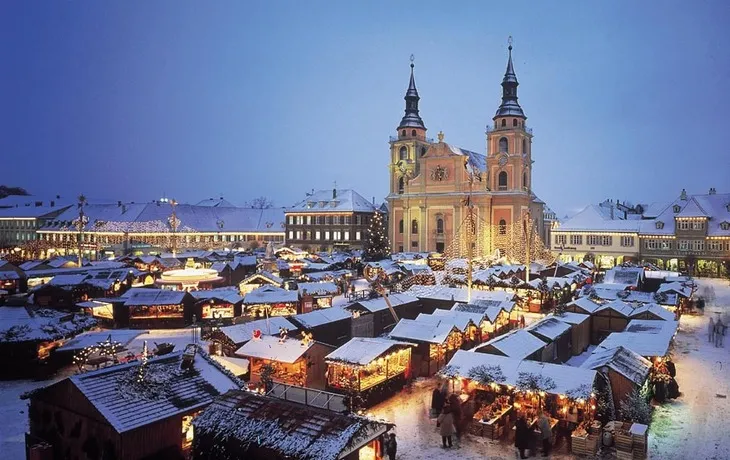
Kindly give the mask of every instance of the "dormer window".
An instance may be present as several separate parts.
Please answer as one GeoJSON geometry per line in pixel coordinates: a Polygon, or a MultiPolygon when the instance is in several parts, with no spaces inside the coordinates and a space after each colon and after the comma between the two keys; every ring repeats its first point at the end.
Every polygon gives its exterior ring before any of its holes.
{"type": "Polygon", "coordinates": [[[730,204],[729,202],[726,206],[727,211],[730,212],[730,204]]]}
{"type": "Polygon", "coordinates": [[[722,230],[730,230],[730,222],[726,221],[725,221],[721,223],[720,226],[722,230]]]}
{"type": "Polygon", "coordinates": [[[307,208],[310,209],[314,206],[314,203],[312,201],[308,201],[306,205],[307,208]]]}
{"type": "Polygon", "coordinates": [[[320,208],[324,208],[326,206],[326,202],[324,201],[319,201],[319,203],[318,203],[320,208]]]}
{"type": "Polygon", "coordinates": [[[339,202],[338,200],[334,200],[330,201],[330,207],[334,208],[337,207],[337,206],[339,202]]]}
{"type": "Polygon", "coordinates": [[[673,207],[673,211],[675,214],[680,212],[681,211],[681,207],[678,205],[674,205],[673,207]]]}
{"type": "Polygon", "coordinates": [[[663,229],[664,225],[665,224],[661,221],[657,221],[655,225],[656,229],[663,229]]]}

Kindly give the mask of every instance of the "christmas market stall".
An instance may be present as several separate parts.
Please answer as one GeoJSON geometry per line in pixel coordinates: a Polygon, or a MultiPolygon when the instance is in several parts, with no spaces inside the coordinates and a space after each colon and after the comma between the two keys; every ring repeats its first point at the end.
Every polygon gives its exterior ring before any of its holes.
{"type": "Polygon", "coordinates": [[[610,334],[607,338],[598,345],[599,349],[609,349],[622,346],[633,351],[642,356],[654,362],[657,358],[664,358],[668,355],[670,346],[676,334],[679,322],[673,321],[639,320],[632,320],[623,331],[610,334]]]}
{"type": "Polygon", "coordinates": [[[426,322],[432,324],[449,323],[455,327],[462,335],[462,349],[469,349],[479,343],[479,329],[478,325],[482,323],[482,317],[477,314],[472,314],[460,312],[456,312],[451,310],[437,310],[432,314],[428,314],[422,313],[417,316],[416,322],[426,322]]]}
{"type": "Polygon", "coordinates": [[[580,314],[591,315],[607,302],[603,300],[597,298],[586,296],[582,296],[575,300],[570,302],[565,305],[565,311],[570,312],[576,313],[580,314]]]}
{"type": "MultiPolygon", "coordinates": [[[[393,425],[377,421],[350,413],[332,410],[316,405],[288,401],[283,398],[243,391],[230,391],[218,399],[193,421],[195,436],[193,458],[203,460],[236,459],[261,460],[315,459],[320,460],[381,460],[381,445],[380,440],[393,425]]],[[[327,401],[332,397],[323,391],[320,401],[327,401]]]]}
{"type": "Polygon", "coordinates": [[[401,319],[388,336],[392,339],[403,341],[415,344],[416,346],[412,353],[413,373],[415,377],[426,377],[434,375],[446,364],[456,351],[460,349],[463,342],[463,334],[450,322],[446,321],[433,323],[415,320],[401,319]]]}
{"type": "Polygon", "coordinates": [[[0,260],[0,290],[4,290],[10,295],[18,293],[22,293],[27,291],[27,277],[24,271],[12,264],[4,260],[0,260]]]}
{"type": "Polygon", "coordinates": [[[568,435],[565,427],[591,423],[595,414],[596,402],[593,390],[596,375],[596,371],[568,366],[515,359],[497,355],[462,351],[456,353],[442,373],[451,380],[454,392],[462,395],[462,399],[474,400],[475,413],[470,425],[470,433],[494,439],[505,437],[506,433],[514,429],[514,423],[520,414],[525,415],[529,426],[534,428],[533,443],[539,436],[536,423],[542,410],[549,412],[553,435],[568,435]]]}
{"type": "Polygon", "coordinates": [[[677,294],[665,292],[660,293],[656,292],[647,292],[631,290],[624,290],[616,289],[614,285],[596,284],[591,287],[589,291],[595,297],[605,301],[620,300],[631,303],[656,303],[673,311],[679,306],[679,299],[677,294]]]}
{"type": "Polygon", "coordinates": [[[300,330],[310,333],[321,342],[335,346],[340,346],[349,340],[351,336],[352,320],[352,314],[348,311],[341,308],[327,308],[329,309],[318,310],[303,314],[292,316],[287,319],[298,326],[300,330]]]}
{"type": "Polygon", "coordinates": [[[187,292],[181,291],[173,291],[162,289],[152,289],[140,288],[124,296],[124,308],[120,313],[127,316],[117,316],[117,309],[115,309],[115,322],[119,327],[147,328],[163,328],[182,327],[192,323],[195,312],[195,298],[187,292]]]}
{"type": "Polygon", "coordinates": [[[598,349],[580,366],[585,369],[591,369],[599,372],[601,376],[609,381],[613,400],[614,408],[621,408],[620,404],[634,391],[642,390],[647,381],[652,363],[636,353],[621,346],[610,349],[598,349]]]}
{"type": "Polygon", "coordinates": [[[510,301],[514,301],[515,295],[513,292],[501,291],[473,290],[470,298],[467,288],[454,288],[443,285],[429,286],[415,285],[403,293],[418,298],[422,306],[422,312],[427,313],[432,313],[437,309],[451,310],[455,303],[473,303],[477,300],[510,301]]]}
{"type": "Polygon", "coordinates": [[[182,458],[189,454],[194,437],[191,421],[219,395],[242,386],[241,382],[202,352],[188,354],[180,352],[109,367],[72,376],[30,393],[29,433],[26,437],[26,445],[30,452],[30,458],[40,458],[44,451],[52,458],[111,458],[135,460],[149,458],[182,458]]]}
{"type": "MultiPolygon", "coordinates": [[[[99,298],[98,300],[92,300],[80,302],[76,304],[82,313],[87,314],[98,320],[100,324],[110,327],[114,327],[114,303],[103,298],[99,298]]],[[[120,299],[112,299],[118,301],[120,299]]]]}
{"type": "Polygon", "coordinates": [[[546,343],[542,351],[541,361],[546,362],[566,362],[572,355],[572,342],[571,325],[554,316],[548,316],[528,326],[525,330],[529,332],[546,343]]]}
{"type": "Polygon", "coordinates": [[[311,311],[331,307],[332,303],[333,297],[340,294],[340,290],[336,284],[332,282],[298,282],[297,286],[302,305],[302,313],[307,313],[311,311]]]}
{"type": "Polygon", "coordinates": [[[276,316],[287,316],[294,315],[301,312],[298,291],[294,290],[287,290],[271,285],[263,286],[245,294],[243,302],[246,316],[255,319],[276,316]]]}
{"type": "MultiPolygon", "coordinates": [[[[514,310],[515,302],[510,300],[476,300],[470,303],[457,303],[452,307],[451,311],[467,313],[474,315],[477,314],[482,316],[478,323],[478,341],[483,342],[487,341],[509,330],[512,326],[511,315],[515,318],[514,325],[519,320],[514,310]]],[[[443,310],[438,309],[433,314],[437,314],[443,310]]]]}
{"type": "Polygon", "coordinates": [[[638,320],[656,320],[673,321],[677,319],[675,313],[655,303],[648,303],[644,304],[641,304],[635,308],[630,317],[631,320],[637,319],[638,320]]]}
{"type": "Polygon", "coordinates": [[[326,356],[325,360],[328,366],[327,375],[327,388],[333,391],[345,393],[358,398],[364,406],[370,406],[382,401],[399,390],[411,379],[411,352],[412,344],[383,338],[368,338],[356,337],[326,356]]]}
{"type": "Polygon", "coordinates": [[[215,328],[211,331],[210,339],[211,347],[211,354],[229,356],[234,356],[236,350],[252,339],[256,331],[260,331],[261,334],[266,335],[279,336],[283,328],[292,335],[298,331],[298,327],[287,318],[283,317],[272,317],[270,318],[240,323],[232,325],[215,328]]]}
{"type": "Polygon", "coordinates": [[[592,315],[592,344],[598,344],[611,333],[623,331],[627,325],[634,311],[634,306],[621,300],[613,300],[596,309],[592,315]]]}
{"type": "Polygon", "coordinates": [[[253,255],[235,255],[233,260],[220,261],[212,264],[210,268],[215,270],[225,281],[226,284],[232,286],[237,286],[245,279],[255,273],[257,265],[257,258],[253,255]]]}
{"type": "MultiPolygon", "coordinates": [[[[352,313],[352,337],[377,337],[391,329],[397,322],[389,308],[385,298],[378,296],[364,300],[360,300],[342,308],[352,313]]],[[[421,311],[421,306],[417,298],[406,294],[401,293],[388,295],[388,300],[398,318],[415,319],[421,311]]]]}
{"type": "Polygon", "coordinates": [[[65,309],[72,309],[78,302],[95,297],[101,297],[105,295],[104,290],[85,282],[90,277],[86,274],[76,274],[74,275],[56,275],[47,283],[34,287],[30,291],[33,295],[34,302],[37,306],[65,309]]]}
{"type": "Polygon", "coordinates": [[[555,317],[561,321],[571,325],[571,344],[572,354],[575,356],[579,355],[589,348],[590,344],[591,324],[590,319],[590,315],[571,312],[564,312],[561,314],[556,314],[555,317]]]}
{"type": "Polygon", "coordinates": [[[644,268],[640,267],[617,266],[605,271],[603,283],[604,284],[614,285],[622,287],[620,289],[641,290],[645,281],[644,268]]]}
{"type": "Polygon", "coordinates": [[[250,374],[251,378],[250,382],[253,386],[264,388],[268,381],[309,388],[324,389],[326,385],[326,365],[324,359],[335,347],[312,340],[311,335],[305,333],[301,340],[292,337],[288,337],[286,331],[282,331],[279,337],[269,336],[254,332],[254,337],[237,350],[235,355],[249,360],[251,364],[250,374]]]}
{"type": "Polygon", "coordinates": [[[268,286],[283,287],[283,279],[271,273],[263,271],[259,272],[255,273],[244,279],[238,284],[241,295],[245,296],[245,295],[254,290],[264,286],[268,286]]]}
{"type": "Polygon", "coordinates": [[[205,320],[230,319],[242,316],[242,309],[243,299],[235,287],[228,287],[209,290],[190,291],[190,293],[196,300],[196,317],[205,320]]]}
{"type": "Polygon", "coordinates": [[[525,359],[539,361],[543,358],[543,351],[547,345],[544,341],[524,329],[518,329],[495,338],[475,348],[474,352],[492,354],[521,360],[525,359]]]}

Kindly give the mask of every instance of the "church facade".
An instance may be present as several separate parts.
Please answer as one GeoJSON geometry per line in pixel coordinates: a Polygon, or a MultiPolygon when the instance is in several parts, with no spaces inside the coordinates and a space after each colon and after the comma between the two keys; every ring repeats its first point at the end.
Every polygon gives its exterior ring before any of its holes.
{"type": "Polygon", "coordinates": [[[444,252],[453,240],[466,216],[467,203],[471,203],[479,222],[491,228],[497,233],[506,233],[510,226],[521,223],[528,213],[539,235],[543,234],[543,203],[532,192],[532,131],[526,124],[526,117],[518,101],[517,91],[518,83],[512,61],[512,48],[510,44],[507,67],[502,83],[502,101],[486,130],[486,154],[476,153],[445,142],[443,133],[439,133],[437,141],[427,138],[427,129],[420,115],[418,106],[420,98],[415,83],[413,62],[411,68],[410,82],[405,97],[405,114],[398,126],[396,136],[390,137],[390,192],[387,198],[389,206],[389,231],[393,252],[444,252]]]}

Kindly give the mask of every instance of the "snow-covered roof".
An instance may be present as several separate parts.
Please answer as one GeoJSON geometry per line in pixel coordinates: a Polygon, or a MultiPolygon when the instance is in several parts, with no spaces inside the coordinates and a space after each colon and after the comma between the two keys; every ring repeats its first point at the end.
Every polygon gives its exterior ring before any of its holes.
{"type": "Polygon", "coordinates": [[[566,231],[604,231],[619,232],[638,233],[641,221],[619,219],[621,213],[615,213],[613,219],[602,211],[598,205],[589,205],[577,214],[564,222],[555,230],[559,232],[566,231]]]}
{"type": "Polygon", "coordinates": [[[243,343],[252,339],[254,330],[259,330],[266,335],[278,335],[282,328],[287,329],[291,334],[298,330],[297,326],[284,317],[277,316],[273,316],[266,319],[262,319],[234,325],[221,327],[220,331],[230,339],[233,343],[238,344],[243,343]]]}
{"type": "Polygon", "coordinates": [[[202,200],[195,205],[197,206],[223,207],[234,207],[234,205],[229,202],[222,197],[218,198],[219,199],[211,198],[202,200]]]}
{"type": "Polygon", "coordinates": [[[591,315],[577,313],[573,312],[565,312],[560,315],[555,315],[554,317],[559,320],[572,325],[576,325],[581,324],[589,319],[591,315]]]}
{"type": "Polygon", "coordinates": [[[659,293],[671,293],[680,295],[686,298],[691,297],[692,291],[691,287],[687,286],[680,282],[670,282],[668,283],[662,283],[659,287],[657,291],[659,293]]]}
{"type": "Polygon", "coordinates": [[[145,387],[136,388],[134,383],[141,361],[136,361],[71,376],[69,380],[117,431],[121,433],[206,406],[222,393],[240,387],[241,382],[220,369],[204,352],[198,351],[194,359],[193,366],[194,371],[180,369],[183,352],[176,352],[148,360],[145,378],[149,387],[160,389],[154,393],[145,387]]]}
{"type": "Polygon", "coordinates": [[[251,275],[240,282],[241,285],[252,284],[253,281],[259,279],[273,284],[279,286],[283,285],[283,279],[266,271],[261,271],[251,275]]]}
{"type": "Polygon", "coordinates": [[[331,282],[298,282],[297,284],[299,293],[303,295],[305,292],[310,295],[336,295],[339,289],[335,283],[331,282]]]}
{"type": "Polygon", "coordinates": [[[436,344],[443,344],[446,340],[452,331],[458,331],[451,321],[440,321],[434,322],[413,320],[409,319],[401,319],[389,334],[390,338],[398,339],[416,342],[424,342],[436,344]]]}
{"type": "Polygon", "coordinates": [[[507,357],[518,359],[524,359],[529,356],[545,347],[547,343],[524,329],[518,329],[497,337],[475,348],[475,352],[487,347],[492,346],[507,357]]]}
{"type": "Polygon", "coordinates": [[[443,322],[449,323],[457,329],[463,332],[471,322],[472,323],[479,326],[480,322],[474,322],[474,318],[470,315],[459,312],[455,312],[450,310],[445,310],[437,309],[433,314],[419,313],[415,320],[418,322],[427,322],[431,324],[437,324],[443,322]]]}
{"type": "Polygon", "coordinates": [[[485,155],[471,151],[449,144],[446,144],[449,148],[454,154],[467,157],[469,166],[476,169],[480,172],[486,171],[486,167],[487,161],[485,155]]]}
{"type": "Polygon", "coordinates": [[[234,354],[240,357],[257,358],[287,363],[293,363],[300,359],[311,347],[315,342],[310,341],[308,346],[303,346],[303,342],[297,338],[288,337],[283,341],[277,337],[267,335],[263,335],[258,339],[250,340],[238,349],[234,354]]]}
{"type": "Polygon", "coordinates": [[[562,321],[556,317],[549,316],[537,322],[532,324],[525,329],[530,332],[546,338],[550,340],[555,340],[562,335],[570,331],[571,325],[566,322],[562,321]]]}
{"type": "Polygon", "coordinates": [[[609,302],[605,304],[598,308],[595,312],[596,313],[606,310],[611,310],[616,312],[628,318],[632,315],[634,311],[634,307],[630,304],[621,300],[617,299],[609,302]]]}
{"type": "Polygon", "coordinates": [[[20,206],[18,207],[0,207],[0,219],[7,218],[23,218],[27,219],[38,218],[45,218],[53,216],[55,212],[58,213],[68,206],[53,206],[55,207],[47,206],[20,206]]]}
{"type": "Polygon", "coordinates": [[[212,356],[209,356],[223,367],[234,374],[238,376],[246,374],[249,372],[249,367],[250,363],[247,359],[225,356],[210,355],[212,356]]]}
{"type": "MultiPolygon", "coordinates": [[[[436,309],[431,316],[437,318],[453,318],[455,324],[460,330],[464,330],[464,329],[470,320],[474,325],[479,326],[484,320],[488,320],[487,315],[480,313],[473,313],[452,309],[450,310],[436,309]]],[[[420,313],[419,317],[424,314],[420,313]]]]}
{"type": "Polygon", "coordinates": [[[349,189],[342,189],[334,191],[330,189],[328,190],[319,190],[309,195],[303,200],[291,207],[286,209],[286,213],[291,213],[314,212],[318,213],[335,212],[373,212],[378,209],[368,200],[353,190],[349,189]]]}
{"type": "Polygon", "coordinates": [[[677,322],[673,321],[639,320],[631,320],[623,332],[618,332],[610,334],[604,341],[599,344],[598,349],[610,349],[622,346],[633,351],[638,354],[645,357],[660,356],[666,355],[677,328],[677,322]]]}
{"type": "MultiPolygon", "coordinates": [[[[442,285],[430,286],[414,285],[404,293],[423,299],[438,300],[452,300],[456,302],[468,303],[468,290],[465,288],[453,288],[442,285]]],[[[505,291],[494,291],[472,290],[471,301],[480,300],[495,300],[499,301],[510,300],[514,299],[514,293],[509,293],[505,291]]]]}
{"type": "Polygon", "coordinates": [[[399,348],[403,346],[414,346],[410,343],[378,337],[374,338],[359,337],[355,337],[325,357],[325,361],[343,362],[353,364],[366,365],[394,348],[399,348]]]}
{"type": "Polygon", "coordinates": [[[611,300],[620,299],[626,302],[653,303],[660,303],[663,305],[678,305],[678,295],[671,293],[661,293],[661,295],[657,293],[647,292],[632,290],[627,291],[620,289],[613,289],[606,287],[611,285],[598,284],[594,286],[594,291],[597,297],[606,300],[611,300]]]}
{"type": "Polygon", "coordinates": [[[197,436],[209,436],[215,439],[235,439],[238,446],[259,446],[275,453],[283,458],[294,458],[302,460],[333,460],[342,459],[387,431],[391,425],[376,421],[349,413],[342,413],[276,398],[259,395],[251,392],[237,391],[228,393],[220,398],[194,420],[193,424],[197,436]]]}
{"type": "Polygon", "coordinates": [[[74,274],[72,275],[57,275],[52,278],[47,284],[49,285],[62,287],[63,286],[76,286],[84,282],[87,278],[87,274],[74,274]]]}
{"type": "Polygon", "coordinates": [[[607,366],[619,373],[637,385],[643,385],[649,373],[652,363],[640,355],[619,345],[618,347],[610,349],[601,349],[594,351],[580,367],[587,369],[600,370],[602,367],[607,366]]]}
{"type": "Polygon", "coordinates": [[[138,306],[161,305],[177,305],[182,303],[189,294],[183,291],[175,291],[162,289],[143,288],[126,296],[124,304],[126,306],[138,306]]]}
{"type": "MultiPolygon", "coordinates": [[[[363,300],[356,302],[345,307],[347,310],[361,308],[371,312],[375,312],[384,310],[388,308],[386,301],[383,297],[378,297],[373,299],[363,300]]],[[[389,294],[388,299],[393,307],[409,303],[418,302],[418,298],[412,296],[405,293],[400,293],[398,294],[389,294]]]]}
{"type": "Polygon", "coordinates": [[[634,309],[630,317],[637,317],[645,313],[651,313],[659,317],[664,320],[669,321],[675,321],[675,314],[663,307],[657,304],[651,303],[646,304],[641,304],[634,309]]]}
{"type": "Polygon", "coordinates": [[[470,351],[458,350],[448,364],[448,368],[461,378],[468,378],[470,370],[479,366],[499,366],[506,380],[501,384],[516,386],[520,373],[528,373],[548,377],[554,382],[555,386],[549,393],[554,394],[565,394],[584,385],[592,388],[595,380],[596,372],[592,370],[575,367],[512,358],[484,353],[477,353],[470,351]]]}
{"type": "Polygon", "coordinates": [[[225,287],[208,290],[202,290],[192,291],[189,293],[199,301],[201,300],[218,299],[233,304],[235,304],[243,301],[243,297],[241,297],[237,288],[233,287],[225,287]]]}
{"type": "Polygon", "coordinates": [[[74,351],[98,344],[105,341],[109,338],[113,341],[118,342],[124,347],[138,336],[150,332],[143,330],[135,330],[119,329],[117,330],[110,330],[91,332],[86,332],[79,335],[68,341],[56,350],[59,351],[74,351]]]}
{"type": "Polygon", "coordinates": [[[348,319],[352,317],[352,315],[349,311],[336,307],[331,307],[313,311],[308,313],[297,315],[290,317],[291,320],[299,324],[304,328],[312,328],[329,323],[348,319]]]}
{"type": "MultiPolygon", "coordinates": [[[[558,288],[564,288],[570,286],[574,281],[573,277],[546,277],[545,280],[549,289],[558,288]]],[[[537,290],[542,282],[542,279],[538,278],[531,280],[528,284],[537,290]]]]}
{"type": "Polygon", "coordinates": [[[0,310],[0,342],[15,342],[56,340],[77,334],[96,325],[98,321],[87,315],[73,314],[47,309],[32,309],[24,307],[2,306],[0,310]]]}
{"type": "Polygon", "coordinates": [[[468,303],[455,303],[451,310],[473,314],[479,314],[484,315],[492,324],[496,321],[500,313],[504,310],[508,315],[514,307],[515,302],[511,300],[505,300],[501,301],[497,300],[490,300],[478,299],[468,303]]]}
{"type": "Polygon", "coordinates": [[[299,299],[298,291],[292,290],[287,290],[271,285],[265,285],[255,289],[245,295],[243,303],[246,304],[260,304],[283,303],[296,303],[299,299]]]}
{"type": "Polygon", "coordinates": [[[582,309],[590,314],[594,313],[597,310],[602,307],[603,303],[599,303],[591,299],[590,297],[585,296],[577,299],[567,304],[569,306],[574,305],[582,309]]]}
{"type": "Polygon", "coordinates": [[[604,279],[604,284],[611,284],[625,286],[632,286],[637,287],[639,283],[644,277],[644,267],[623,267],[617,266],[606,271],[604,279]]]}

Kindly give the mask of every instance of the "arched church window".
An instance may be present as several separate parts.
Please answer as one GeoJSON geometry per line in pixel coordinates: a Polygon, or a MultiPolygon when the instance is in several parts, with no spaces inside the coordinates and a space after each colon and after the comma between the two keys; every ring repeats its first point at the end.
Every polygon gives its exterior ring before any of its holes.
{"type": "Polygon", "coordinates": [[[500,235],[505,235],[506,233],[506,223],[505,219],[500,219],[499,223],[499,227],[498,231],[500,235]]]}
{"type": "Polygon", "coordinates": [[[499,190],[507,190],[508,183],[507,176],[507,172],[505,171],[501,171],[498,176],[498,186],[499,190]]]}
{"type": "Polygon", "coordinates": [[[402,160],[407,160],[408,158],[408,151],[407,147],[403,146],[400,148],[399,155],[399,159],[402,160]]]}
{"type": "Polygon", "coordinates": [[[502,127],[506,127],[506,119],[502,119],[501,121],[501,125],[502,127]]]}
{"type": "Polygon", "coordinates": [[[404,230],[404,223],[402,218],[399,222],[399,233],[402,234],[404,230]]]}
{"type": "Polygon", "coordinates": [[[517,127],[518,126],[518,122],[517,119],[513,119],[513,127],[517,127]]]}
{"type": "Polygon", "coordinates": [[[436,221],[436,230],[437,234],[443,234],[444,232],[444,223],[443,218],[439,217],[436,221]]]}
{"type": "Polygon", "coordinates": [[[402,130],[402,136],[405,137],[406,135],[406,130],[404,130],[406,129],[402,130]]]}
{"type": "Polygon", "coordinates": [[[506,137],[502,137],[499,141],[499,151],[502,152],[508,153],[508,140],[506,137]]]}
{"type": "Polygon", "coordinates": [[[404,192],[405,182],[403,177],[400,177],[398,181],[398,194],[403,194],[404,192]]]}
{"type": "Polygon", "coordinates": [[[413,219],[411,225],[411,233],[413,234],[417,234],[418,232],[418,221],[415,219],[413,219]]]}
{"type": "Polygon", "coordinates": [[[522,153],[527,153],[527,139],[523,138],[522,143],[522,153]]]}
{"type": "Polygon", "coordinates": [[[412,130],[412,134],[410,134],[414,137],[415,137],[417,133],[416,134],[416,130],[412,130]]]}
{"type": "Polygon", "coordinates": [[[528,187],[527,178],[527,171],[523,172],[522,183],[522,184],[523,187],[526,191],[528,187]]]}
{"type": "Polygon", "coordinates": [[[427,150],[426,147],[421,147],[421,156],[424,156],[425,155],[427,150]]]}

